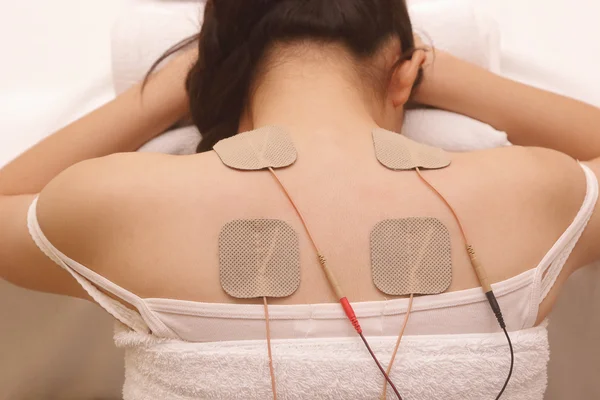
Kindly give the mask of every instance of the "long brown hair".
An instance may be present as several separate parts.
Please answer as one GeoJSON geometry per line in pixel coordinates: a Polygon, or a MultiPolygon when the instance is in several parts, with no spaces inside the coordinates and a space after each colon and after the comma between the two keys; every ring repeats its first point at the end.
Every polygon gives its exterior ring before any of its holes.
{"type": "Polygon", "coordinates": [[[168,56],[197,41],[199,52],[198,60],[189,73],[186,84],[189,97],[192,120],[204,137],[197,152],[209,151],[219,141],[237,134],[241,116],[247,101],[261,60],[271,45],[277,42],[300,40],[313,40],[328,43],[341,43],[359,59],[365,59],[374,55],[387,40],[394,37],[400,39],[402,60],[412,57],[415,47],[413,30],[405,0],[207,0],[203,25],[200,33],[175,46],[156,62],[151,71],[168,56]]]}

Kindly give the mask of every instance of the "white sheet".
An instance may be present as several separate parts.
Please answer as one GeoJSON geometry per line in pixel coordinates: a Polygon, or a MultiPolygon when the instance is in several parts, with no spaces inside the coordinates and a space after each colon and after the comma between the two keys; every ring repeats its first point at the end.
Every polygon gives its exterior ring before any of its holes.
{"type": "MultiPolygon", "coordinates": [[[[105,0],[98,2],[28,0],[6,2],[0,15],[0,47],[4,51],[0,74],[0,164],[4,164],[21,150],[81,112],[80,94],[88,109],[106,100],[111,94],[102,88],[109,70],[108,34],[111,21],[130,0],[105,0]],[[99,90],[88,91],[98,83],[99,90]]],[[[4,323],[0,332],[0,399],[46,398],[75,399],[98,398],[120,398],[120,383],[122,379],[122,362],[110,341],[111,320],[91,305],[78,301],[27,292],[0,282],[0,318],[4,323]]],[[[600,25],[597,21],[600,11],[600,2],[587,1],[574,4],[566,0],[479,0],[500,22],[503,39],[503,68],[509,76],[573,96],[600,106],[600,80],[598,73],[600,62],[600,25]]],[[[580,272],[570,280],[551,320],[552,361],[548,399],[600,399],[600,389],[595,364],[600,355],[597,339],[600,328],[600,268],[580,272]]]]}

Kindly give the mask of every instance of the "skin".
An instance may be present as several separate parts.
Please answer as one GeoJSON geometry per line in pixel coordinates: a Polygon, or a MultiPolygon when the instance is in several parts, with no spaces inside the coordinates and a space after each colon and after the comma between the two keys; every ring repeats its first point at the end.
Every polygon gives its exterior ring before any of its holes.
{"type": "MultiPolygon", "coordinates": [[[[456,224],[450,213],[413,173],[396,173],[383,168],[373,156],[371,130],[377,126],[396,131],[401,129],[405,103],[412,97],[418,102],[468,115],[507,132],[512,142],[525,146],[453,155],[452,168],[425,173],[454,206],[494,283],[533,269],[577,215],[586,191],[584,174],[574,159],[584,160],[600,177],[600,138],[594,130],[600,123],[600,110],[577,101],[512,82],[438,51],[434,69],[427,53],[420,51],[396,68],[383,94],[373,90],[375,83],[361,76],[341,47],[303,44],[301,49],[290,46],[271,53],[277,60],[258,81],[242,120],[240,131],[271,124],[288,127],[300,155],[296,165],[278,172],[304,215],[348,296],[353,301],[384,300],[372,283],[369,265],[368,233],[382,219],[424,215],[441,219],[451,231],[453,251],[453,292],[478,286],[456,224]],[[419,68],[425,64],[425,83],[415,92],[413,86],[419,68]]],[[[26,212],[34,197],[39,194],[38,218],[45,235],[63,253],[143,298],[169,298],[202,302],[239,303],[222,292],[218,277],[217,235],[223,225],[234,218],[276,218],[286,220],[301,234],[302,285],[295,295],[272,303],[285,304],[336,302],[295,213],[267,172],[245,173],[225,168],[214,153],[186,156],[129,153],[188,114],[183,80],[195,54],[187,52],[154,76],[143,95],[138,85],[112,102],[46,139],[0,171],[0,277],[25,288],[82,298],[88,297],[75,281],[39,251],[27,232],[26,212]]],[[[539,314],[540,321],[549,313],[566,279],[575,271],[600,258],[600,212],[597,211],[539,314]]],[[[375,71],[390,71],[399,53],[399,43],[391,42],[370,62],[375,71]]]]}

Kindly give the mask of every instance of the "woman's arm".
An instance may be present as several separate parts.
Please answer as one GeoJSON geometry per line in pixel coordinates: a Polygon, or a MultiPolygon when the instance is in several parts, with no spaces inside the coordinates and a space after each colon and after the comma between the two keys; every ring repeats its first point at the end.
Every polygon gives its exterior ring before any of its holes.
{"type": "Polygon", "coordinates": [[[548,92],[498,76],[482,68],[459,59],[442,51],[437,51],[433,62],[425,68],[425,78],[414,99],[420,103],[462,114],[489,124],[498,130],[506,132],[511,142],[518,145],[543,147],[557,150],[579,160],[586,161],[600,156],[600,109],[573,99],[548,92]]]}
{"type": "Polygon", "coordinates": [[[142,92],[140,84],[136,85],[111,102],[55,133],[32,148],[0,170],[0,196],[6,196],[24,194],[37,194],[55,177],[70,166],[85,160],[109,155],[114,153],[135,151],[145,143],[167,129],[186,115],[188,110],[188,101],[185,89],[185,77],[196,56],[195,51],[188,51],[172,61],[167,66],[152,77],[142,92]]]}
{"type": "MultiPolygon", "coordinates": [[[[572,158],[584,161],[600,179],[600,109],[576,100],[542,90],[501,77],[442,51],[438,51],[435,58],[425,68],[425,76],[422,84],[415,93],[415,102],[462,114],[481,121],[507,133],[510,141],[517,145],[541,147],[554,150],[560,153],[540,149],[532,150],[529,160],[539,173],[548,175],[548,179],[541,180],[552,187],[551,196],[562,195],[578,207],[586,191],[580,168],[574,166],[572,158]],[[573,190],[572,182],[581,182],[581,190],[573,190]]],[[[571,258],[573,268],[583,267],[600,258],[600,202],[571,258]]]]}
{"type": "MultiPolygon", "coordinates": [[[[29,289],[84,298],[88,298],[86,293],[69,274],[58,267],[37,248],[28,231],[27,222],[27,211],[36,195],[43,191],[38,209],[39,223],[61,243],[62,238],[68,243],[72,236],[69,229],[74,227],[86,212],[97,214],[97,210],[86,210],[87,206],[101,204],[103,198],[111,198],[110,188],[117,175],[114,171],[115,162],[107,160],[99,163],[92,159],[120,152],[134,151],[147,141],[162,132],[187,114],[188,104],[184,83],[187,72],[196,57],[195,52],[186,52],[151,78],[142,93],[140,84],[135,86],[108,104],[54,134],[0,170],[0,278],[29,289]],[[103,179],[109,173],[112,179],[103,179]]],[[[162,160],[161,155],[143,155],[152,166],[162,160]]],[[[127,170],[130,166],[118,163],[120,170],[127,170]]]]}

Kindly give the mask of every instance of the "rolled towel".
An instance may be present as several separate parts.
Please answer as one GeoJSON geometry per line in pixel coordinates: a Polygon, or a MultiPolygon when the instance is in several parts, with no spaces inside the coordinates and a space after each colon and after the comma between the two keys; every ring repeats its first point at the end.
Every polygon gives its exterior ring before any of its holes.
{"type": "MultiPolygon", "coordinates": [[[[112,59],[114,86],[117,93],[121,93],[129,87],[143,78],[152,64],[170,47],[181,40],[198,32],[201,26],[203,3],[196,1],[170,1],[138,4],[125,13],[114,25],[112,33],[112,59]]],[[[490,16],[486,15],[476,2],[469,0],[413,0],[409,6],[415,29],[426,41],[439,48],[496,73],[500,73],[500,36],[497,23],[490,16]]],[[[406,136],[418,141],[453,151],[468,151],[510,145],[505,134],[488,125],[464,116],[440,110],[421,109],[407,111],[403,132],[406,136]]],[[[193,154],[200,140],[199,132],[193,127],[186,127],[167,132],[143,146],[140,151],[176,154],[193,154]]]]}
{"type": "Polygon", "coordinates": [[[166,133],[165,133],[148,142],[139,149],[138,152],[161,153],[176,155],[188,155],[195,154],[198,146],[201,140],[201,136],[198,130],[195,126],[187,126],[167,131],[166,133]]]}

